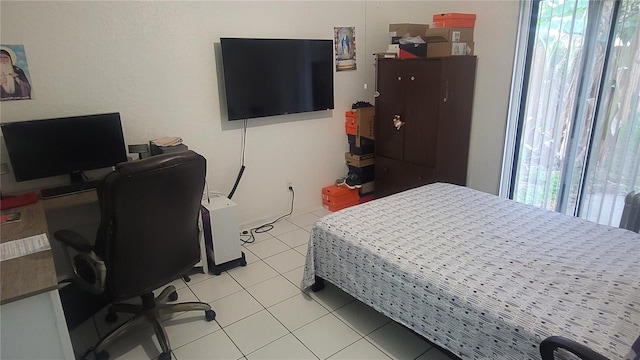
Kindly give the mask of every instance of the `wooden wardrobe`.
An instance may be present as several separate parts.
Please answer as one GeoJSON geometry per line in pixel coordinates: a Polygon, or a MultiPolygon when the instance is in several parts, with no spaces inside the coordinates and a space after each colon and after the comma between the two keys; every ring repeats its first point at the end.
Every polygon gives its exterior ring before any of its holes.
{"type": "Polygon", "coordinates": [[[379,95],[375,101],[375,197],[382,197],[432,182],[445,182],[466,185],[470,129],[477,57],[473,56],[452,56],[439,58],[401,59],[377,59],[377,91],[379,95]]]}

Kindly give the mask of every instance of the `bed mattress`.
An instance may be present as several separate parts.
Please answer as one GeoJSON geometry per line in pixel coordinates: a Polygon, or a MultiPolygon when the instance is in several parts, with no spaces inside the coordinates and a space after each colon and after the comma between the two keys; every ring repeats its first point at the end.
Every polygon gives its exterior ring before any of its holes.
{"type": "Polygon", "coordinates": [[[305,287],[312,286],[316,275],[328,281],[382,313],[463,359],[539,359],[539,343],[548,336],[559,335],[581,342],[611,359],[622,359],[640,333],[640,235],[627,230],[597,224],[562,214],[543,210],[461,186],[437,183],[410,190],[333,213],[318,220],[312,228],[303,279],[305,287]]]}

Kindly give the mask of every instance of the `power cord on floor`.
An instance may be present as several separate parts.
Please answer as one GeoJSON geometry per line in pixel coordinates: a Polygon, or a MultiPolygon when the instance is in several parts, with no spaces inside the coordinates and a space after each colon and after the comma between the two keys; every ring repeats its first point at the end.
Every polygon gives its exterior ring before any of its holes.
{"type": "Polygon", "coordinates": [[[249,230],[242,231],[240,235],[240,239],[243,244],[249,244],[255,242],[255,238],[254,234],[263,233],[267,232],[273,229],[275,223],[292,214],[293,212],[294,206],[295,192],[292,186],[289,186],[289,190],[290,190],[292,194],[290,211],[287,214],[283,215],[272,221],[251,229],[249,230]]]}

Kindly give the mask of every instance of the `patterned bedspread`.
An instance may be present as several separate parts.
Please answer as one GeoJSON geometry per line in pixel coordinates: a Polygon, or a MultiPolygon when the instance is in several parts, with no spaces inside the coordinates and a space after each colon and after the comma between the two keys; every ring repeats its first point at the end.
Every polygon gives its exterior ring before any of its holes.
{"type": "Polygon", "coordinates": [[[312,228],[303,281],[305,286],[312,286],[315,275],[323,278],[382,313],[464,359],[539,359],[539,343],[548,336],[561,335],[581,342],[611,359],[622,359],[640,333],[640,235],[626,230],[600,225],[554,212],[546,211],[461,186],[436,183],[346,209],[319,219],[312,228]]]}

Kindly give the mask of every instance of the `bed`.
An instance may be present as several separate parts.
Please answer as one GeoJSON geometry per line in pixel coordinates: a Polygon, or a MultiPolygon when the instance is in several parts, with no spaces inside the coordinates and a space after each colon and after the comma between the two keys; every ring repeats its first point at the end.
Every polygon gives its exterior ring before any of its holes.
{"type": "Polygon", "coordinates": [[[312,287],[317,279],[324,279],[435,344],[464,359],[540,359],[539,343],[549,336],[556,335],[576,340],[612,359],[622,359],[640,333],[640,235],[630,231],[593,223],[561,214],[543,210],[461,186],[437,182],[339,211],[319,219],[312,227],[303,279],[304,287],[312,287]]]}

